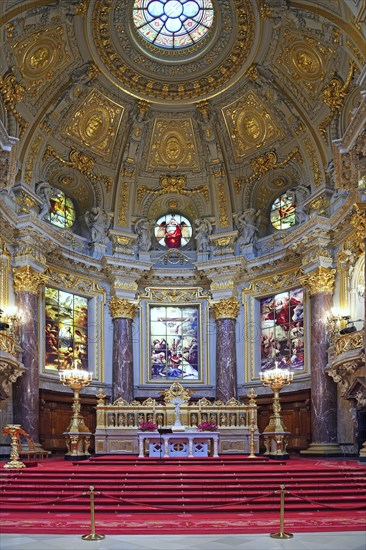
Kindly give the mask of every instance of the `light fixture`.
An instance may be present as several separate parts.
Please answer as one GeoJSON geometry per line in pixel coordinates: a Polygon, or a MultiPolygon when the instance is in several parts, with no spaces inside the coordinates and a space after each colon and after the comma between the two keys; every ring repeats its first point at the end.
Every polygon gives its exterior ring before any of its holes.
{"type": "Polygon", "coordinates": [[[0,309],[0,331],[4,331],[10,328],[10,325],[7,323],[3,321],[1,321],[2,313],[3,315],[3,310],[0,309]]]}

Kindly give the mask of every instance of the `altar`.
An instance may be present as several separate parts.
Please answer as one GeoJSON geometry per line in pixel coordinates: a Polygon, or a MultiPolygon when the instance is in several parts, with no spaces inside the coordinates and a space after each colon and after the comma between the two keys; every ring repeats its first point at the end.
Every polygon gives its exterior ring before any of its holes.
{"type": "Polygon", "coordinates": [[[181,432],[159,434],[158,432],[149,432],[139,431],[137,435],[138,437],[139,459],[145,456],[146,441],[148,448],[149,457],[169,458],[182,457],[205,457],[209,456],[209,445],[212,441],[212,457],[218,457],[218,451],[219,433],[217,432],[179,431],[181,432]]]}

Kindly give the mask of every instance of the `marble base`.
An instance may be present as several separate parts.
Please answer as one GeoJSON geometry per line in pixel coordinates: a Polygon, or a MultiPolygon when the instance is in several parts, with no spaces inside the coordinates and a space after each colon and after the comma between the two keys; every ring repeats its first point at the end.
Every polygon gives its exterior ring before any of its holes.
{"type": "Polygon", "coordinates": [[[333,456],[343,456],[343,453],[341,449],[338,444],[331,444],[311,443],[308,449],[299,451],[301,455],[316,456],[328,457],[333,456]]]}

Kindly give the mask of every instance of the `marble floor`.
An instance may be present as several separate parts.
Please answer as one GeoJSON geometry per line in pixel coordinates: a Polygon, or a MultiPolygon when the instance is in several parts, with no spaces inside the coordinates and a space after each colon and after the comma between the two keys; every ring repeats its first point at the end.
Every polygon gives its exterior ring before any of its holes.
{"type": "Polygon", "coordinates": [[[138,535],[107,536],[103,541],[83,541],[79,535],[40,535],[0,534],[0,550],[77,550],[81,549],[98,550],[159,550],[163,548],[167,550],[225,550],[353,550],[366,550],[366,532],[358,531],[347,532],[305,533],[296,534],[290,539],[275,539],[267,535],[257,535],[253,534],[243,535],[138,535]]]}

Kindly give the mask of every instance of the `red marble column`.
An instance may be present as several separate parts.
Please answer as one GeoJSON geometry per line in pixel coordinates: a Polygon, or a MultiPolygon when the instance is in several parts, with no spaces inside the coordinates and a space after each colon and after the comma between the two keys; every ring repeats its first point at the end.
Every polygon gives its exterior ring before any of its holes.
{"type": "Polygon", "coordinates": [[[319,267],[309,275],[310,289],[311,324],[310,339],[311,351],[310,355],[311,369],[311,407],[312,441],[308,449],[300,453],[323,456],[338,455],[341,451],[337,444],[337,385],[325,370],[328,360],[328,338],[327,319],[332,306],[332,293],[335,270],[319,267]]]}
{"type": "Polygon", "coordinates": [[[126,318],[115,318],[113,321],[114,332],[113,330],[113,345],[112,396],[113,402],[120,397],[129,402],[133,400],[133,362],[132,339],[132,319],[126,318]]]}
{"type": "Polygon", "coordinates": [[[39,288],[42,283],[41,275],[29,267],[14,269],[14,283],[17,294],[17,305],[21,315],[20,336],[20,343],[23,351],[22,360],[25,370],[23,374],[16,382],[13,387],[13,413],[14,423],[20,424],[32,438],[35,443],[39,444],[39,351],[38,316],[38,294],[39,288]]]}
{"type": "Polygon", "coordinates": [[[228,298],[220,301],[213,306],[213,313],[216,320],[216,399],[225,402],[232,398],[237,396],[237,370],[236,347],[236,320],[239,310],[239,304],[236,298],[228,298]]]}
{"type": "Polygon", "coordinates": [[[112,297],[109,304],[110,311],[113,319],[113,342],[112,397],[113,401],[121,397],[130,403],[133,399],[133,354],[132,325],[136,310],[136,306],[128,300],[116,297],[112,297]]]}

